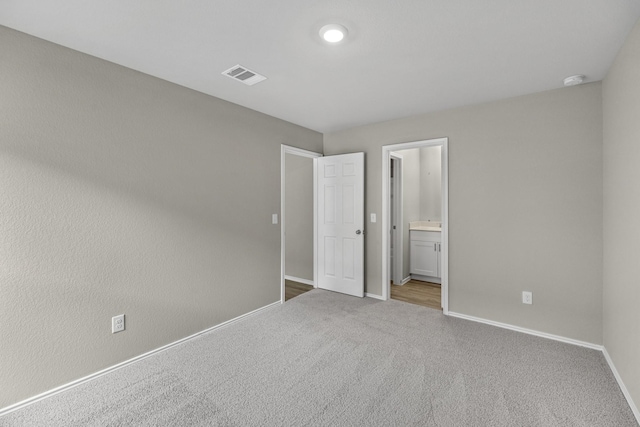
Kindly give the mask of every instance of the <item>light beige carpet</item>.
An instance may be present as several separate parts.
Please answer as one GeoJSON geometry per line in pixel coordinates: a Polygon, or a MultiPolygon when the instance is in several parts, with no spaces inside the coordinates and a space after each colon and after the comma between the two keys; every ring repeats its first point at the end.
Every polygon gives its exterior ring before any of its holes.
{"type": "Polygon", "coordinates": [[[1,418],[0,426],[379,426],[636,426],[634,417],[600,352],[445,316],[436,310],[400,302],[356,298],[315,289],[286,303],[207,334],[1,418]]]}

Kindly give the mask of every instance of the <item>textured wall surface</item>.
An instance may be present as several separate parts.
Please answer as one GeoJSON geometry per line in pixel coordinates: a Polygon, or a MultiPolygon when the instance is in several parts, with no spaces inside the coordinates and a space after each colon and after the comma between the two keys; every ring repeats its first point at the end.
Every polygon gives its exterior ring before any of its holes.
{"type": "MultiPolygon", "coordinates": [[[[381,186],[381,158],[383,145],[442,137],[449,137],[450,310],[457,312],[598,344],[602,343],[602,106],[600,82],[381,123],[324,135],[324,155],[361,151],[366,153],[366,213],[382,213],[381,186]],[[522,305],[521,294],[525,290],[533,292],[533,305],[522,305]]],[[[381,222],[367,225],[366,248],[366,288],[368,293],[381,294],[381,222]]]]}
{"type": "Polygon", "coordinates": [[[0,276],[0,408],[143,353],[280,299],[280,229],[271,223],[271,214],[280,211],[280,143],[322,151],[322,136],[317,133],[2,27],[0,31],[0,276]],[[110,334],[111,316],[126,313],[126,332],[110,334]]]}
{"type": "Polygon", "coordinates": [[[618,55],[603,84],[604,140],[604,344],[636,405],[640,405],[640,335],[637,330],[640,323],[640,220],[640,86],[637,81],[640,74],[640,24],[638,22],[618,55]]]}
{"type": "Polygon", "coordinates": [[[286,154],[285,163],[285,189],[286,193],[285,204],[286,219],[285,254],[285,275],[313,281],[313,253],[313,196],[314,192],[313,185],[313,159],[301,156],[286,154]]]}

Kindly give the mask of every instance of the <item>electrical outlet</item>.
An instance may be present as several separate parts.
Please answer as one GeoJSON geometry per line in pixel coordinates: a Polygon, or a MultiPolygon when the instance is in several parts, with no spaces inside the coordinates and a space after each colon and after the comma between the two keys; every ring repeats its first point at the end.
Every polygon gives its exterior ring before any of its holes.
{"type": "Polygon", "coordinates": [[[125,330],[125,316],[124,314],[112,317],[112,333],[115,333],[120,332],[125,330]]]}
{"type": "Polygon", "coordinates": [[[532,304],[532,292],[524,291],[522,293],[522,303],[525,304],[532,304]]]}

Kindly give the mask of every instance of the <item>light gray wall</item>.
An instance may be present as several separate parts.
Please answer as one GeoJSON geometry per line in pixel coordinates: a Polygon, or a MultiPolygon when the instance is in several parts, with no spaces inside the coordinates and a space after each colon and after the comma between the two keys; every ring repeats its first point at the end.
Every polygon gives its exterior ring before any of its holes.
{"type": "MultiPolygon", "coordinates": [[[[271,223],[271,215],[280,211],[280,144],[284,143],[315,151],[322,151],[322,135],[227,102],[1,27],[0,29],[0,260],[0,408],[16,402],[274,302],[280,299],[280,229],[271,223]],[[126,313],[126,331],[111,335],[111,316],[126,313]]],[[[239,84],[237,90],[250,90],[239,84]]]]}
{"type": "MultiPolygon", "coordinates": [[[[370,125],[324,135],[324,155],[361,151],[366,153],[366,213],[382,213],[381,188],[381,145],[443,137],[449,137],[450,310],[457,312],[598,344],[602,342],[602,113],[600,82],[370,125]],[[523,290],[532,291],[534,304],[530,306],[520,304],[523,290]]],[[[381,295],[381,223],[368,224],[366,244],[366,292],[381,295]]]]}
{"type": "Polygon", "coordinates": [[[442,209],[442,174],[441,147],[426,147],[420,148],[420,215],[422,220],[440,221],[442,209]]]}
{"type": "Polygon", "coordinates": [[[285,228],[285,275],[313,281],[313,159],[286,153],[285,158],[285,189],[286,193],[285,202],[285,228]]]}
{"type": "Polygon", "coordinates": [[[640,74],[640,24],[638,22],[620,51],[603,84],[604,140],[604,344],[636,405],[640,405],[640,340],[638,330],[640,323],[640,262],[640,154],[640,86],[637,81],[640,74]]]}

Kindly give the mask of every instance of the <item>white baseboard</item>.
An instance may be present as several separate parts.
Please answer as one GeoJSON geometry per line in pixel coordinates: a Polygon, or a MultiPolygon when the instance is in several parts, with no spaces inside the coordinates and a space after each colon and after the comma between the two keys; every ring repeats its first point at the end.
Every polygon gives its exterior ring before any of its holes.
{"type": "Polygon", "coordinates": [[[383,300],[383,301],[385,300],[382,296],[375,294],[369,293],[365,293],[365,297],[374,298],[374,299],[383,300]]]}
{"type": "Polygon", "coordinates": [[[284,279],[297,282],[300,283],[316,287],[313,280],[304,279],[292,276],[284,275],[284,279]]]}
{"type": "MultiPolygon", "coordinates": [[[[47,391],[4,408],[0,408],[0,417],[57,394],[110,373],[192,339],[262,311],[281,304],[281,302],[277,301],[194,334],[107,368],[79,379],[47,391]]],[[[454,317],[485,324],[571,344],[602,351],[604,356],[636,419],[640,425],[640,412],[619,374],[607,350],[603,346],[529,329],[449,311],[448,315],[454,317]]],[[[383,300],[382,296],[365,292],[366,297],[383,300]]],[[[284,277],[293,280],[303,283],[300,279],[284,277]]]]}
{"type": "Polygon", "coordinates": [[[407,276],[409,277],[404,278],[401,283],[397,284],[394,283],[394,285],[398,286],[402,286],[407,283],[411,280],[411,276],[407,276]]]}
{"type": "Polygon", "coordinates": [[[151,356],[204,334],[212,331],[258,313],[272,307],[281,305],[281,301],[277,301],[214,326],[148,352],[99,371],[42,393],[9,406],[0,409],[0,417],[52,396],[93,380],[107,374],[151,356]]]}
{"type": "Polygon", "coordinates": [[[634,402],[628,390],[622,380],[613,362],[605,347],[603,347],[602,351],[605,358],[609,366],[612,371],[617,382],[635,417],[639,425],[640,423],[640,412],[638,408],[634,402]]]}
{"type": "Polygon", "coordinates": [[[448,314],[450,316],[485,324],[528,334],[579,346],[601,351],[603,350],[603,346],[591,343],[556,335],[534,330],[503,323],[476,317],[449,311],[448,314]]]}
{"type": "Polygon", "coordinates": [[[448,312],[450,316],[494,326],[541,337],[588,348],[601,351],[603,354],[619,386],[639,425],[640,423],[640,412],[624,383],[615,366],[609,354],[604,346],[555,335],[516,326],[475,317],[453,312],[448,312]]]}
{"type": "Polygon", "coordinates": [[[422,281],[432,283],[441,284],[442,279],[437,277],[426,276],[415,274],[411,274],[409,279],[414,279],[420,281],[422,281]]]}

